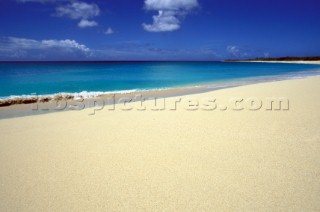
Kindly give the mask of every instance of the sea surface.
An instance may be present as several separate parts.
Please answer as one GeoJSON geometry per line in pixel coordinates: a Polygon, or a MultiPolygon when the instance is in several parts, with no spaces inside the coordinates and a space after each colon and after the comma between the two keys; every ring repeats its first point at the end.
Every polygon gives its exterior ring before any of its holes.
{"type": "Polygon", "coordinates": [[[292,78],[301,78],[316,75],[320,75],[320,65],[298,64],[264,63],[248,63],[202,62],[62,62],[20,62],[16,63],[0,63],[0,99],[4,99],[40,95],[48,96],[63,93],[71,94],[76,96],[91,97],[106,93],[124,93],[151,90],[165,89],[181,87],[203,86],[214,89],[216,88],[237,86],[241,85],[267,81],[273,81],[292,78]]]}

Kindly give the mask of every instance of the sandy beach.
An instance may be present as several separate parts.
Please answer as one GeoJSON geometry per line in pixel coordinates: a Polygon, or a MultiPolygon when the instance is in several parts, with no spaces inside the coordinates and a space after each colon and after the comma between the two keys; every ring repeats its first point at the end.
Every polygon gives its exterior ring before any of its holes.
{"type": "Polygon", "coordinates": [[[92,115],[93,108],[77,111],[70,111],[7,119],[0,119],[0,211],[320,211],[320,205],[320,98],[320,76],[310,78],[264,83],[183,96],[175,111],[168,107],[153,111],[153,101],[144,102],[146,110],[142,110],[139,102],[127,104],[113,110],[105,108],[92,115]],[[271,98],[287,99],[290,105],[286,108],[269,110],[267,100],[271,98]],[[261,109],[247,103],[254,98],[262,101],[261,109]],[[208,110],[208,99],[216,99],[216,108],[208,110]],[[226,104],[231,99],[238,99],[238,103],[231,108],[226,104]],[[195,103],[185,104],[193,100],[206,101],[201,107],[195,103]]]}
{"type": "Polygon", "coordinates": [[[319,65],[320,63],[320,61],[238,61],[241,62],[249,62],[264,63],[287,63],[291,64],[289,63],[300,64],[312,64],[319,65]]]}

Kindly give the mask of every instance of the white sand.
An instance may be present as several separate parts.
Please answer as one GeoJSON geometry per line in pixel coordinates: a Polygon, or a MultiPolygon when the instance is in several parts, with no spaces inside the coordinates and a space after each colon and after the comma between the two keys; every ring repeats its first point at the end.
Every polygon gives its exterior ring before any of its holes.
{"type": "Polygon", "coordinates": [[[221,102],[232,97],[255,97],[262,99],[269,97],[287,97],[290,101],[290,111],[267,111],[263,109],[258,111],[219,111],[189,111],[182,109],[175,111],[124,111],[118,110],[114,111],[102,110],[94,116],[88,116],[92,109],[0,120],[0,211],[196,211],[320,211],[320,76],[306,79],[301,79],[251,85],[189,96],[198,99],[209,97],[216,98],[221,102]]]}
{"type": "Polygon", "coordinates": [[[320,61],[242,61],[245,62],[250,62],[265,63],[288,63],[303,64],[319,64],[320,66],[320,61]]]}

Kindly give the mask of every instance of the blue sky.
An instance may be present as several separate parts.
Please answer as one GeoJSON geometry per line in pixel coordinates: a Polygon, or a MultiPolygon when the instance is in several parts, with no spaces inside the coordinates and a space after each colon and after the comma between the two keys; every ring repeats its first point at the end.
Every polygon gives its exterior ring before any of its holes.
{"type": "Polygon", "coordinates": [[[0,60],[215,60],[252,58],[256,57],[305,56],[320,55],[320,0],[258,0],[112,0],[0,0],[0,60]]]}

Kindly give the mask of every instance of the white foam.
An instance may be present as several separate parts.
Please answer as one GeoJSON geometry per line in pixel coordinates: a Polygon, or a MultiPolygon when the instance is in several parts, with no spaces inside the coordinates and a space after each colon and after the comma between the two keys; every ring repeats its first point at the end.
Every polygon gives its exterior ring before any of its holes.
{"type": "Polygon", "coordinates": [[[51,94],[46,94],[38,95],[34,94],[24,95],[13,95],[2,97],[0,97],[0,100],[4,100],[21,99],[41,98],[47,97],[52,98],[53,98],[57,96],[73,96],[75,100],[76,99],[84,98],[85,99],[95,98],[102,95],[115,94],[127,94],[139,92],[158,91],[170,89],[171,88],[161,88],[159,89],[135,89],[129,90],[109,91],[105,92],[99,91],[89,91],[73,92],[75,93],[69,92],[62,92],[51,94]]]}

